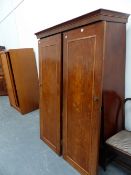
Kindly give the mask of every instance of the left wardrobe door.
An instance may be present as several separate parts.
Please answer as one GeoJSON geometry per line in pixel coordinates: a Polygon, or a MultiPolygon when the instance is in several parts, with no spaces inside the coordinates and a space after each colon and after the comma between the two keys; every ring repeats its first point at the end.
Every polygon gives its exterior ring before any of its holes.
{"type": "Polygon", "coordinates": [[[39,42],[39,55],[40,61],[39,59],[40,66],[39,64],[40,88],[40,135],[41,139],[49,145],[57,154],[61,153],[60,145],[61,141],[61,129],[60,131],[61,125],[61,83],[61,53],[61,34],[57,34],[46,38],[41,39],[39,42]]]}

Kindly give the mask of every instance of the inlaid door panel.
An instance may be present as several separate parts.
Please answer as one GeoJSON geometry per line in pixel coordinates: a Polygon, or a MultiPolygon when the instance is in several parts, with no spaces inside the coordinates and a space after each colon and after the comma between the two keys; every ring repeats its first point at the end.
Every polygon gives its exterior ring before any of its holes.
{"type": "Polygon", "coordinates": [[[59,34],[57,35],[42,39],[39,44],[40,62],[40,129],[41,139],[43,139],[53,150],[59,154],[60,154],[60,111],[61,113],[60,108],[61,108],[60,103],[60,98],[61,74],[61,35],[59,34]]]}
{"type": "Polygon", "coordinates": [[[64,142],[64,150],[63,154],[65,159],[81,172],[81,174],[88,175],[95,175],[97,170],[98,152],[99,143],[100,123],[101,94],[101,87],[102,81],[101,77],[102,72],[103,50],[103,41],[104,23],[99,23],[96,25],[92,25],[77,29],[64,33],[63,39],[64,43],[64,54],[63,61],[64,77],[63,81],[64,93],[63,101],[64,107],[63,136],[64,142]]]}

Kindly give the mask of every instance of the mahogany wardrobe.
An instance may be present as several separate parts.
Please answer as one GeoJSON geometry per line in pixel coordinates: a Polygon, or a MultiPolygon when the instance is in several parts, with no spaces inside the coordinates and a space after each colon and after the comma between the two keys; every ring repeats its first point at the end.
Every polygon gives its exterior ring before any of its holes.
{"type": "MultiPolygon", "coordinates": [[[[100,139],[101,121],[103,120],[105,128],[104,138],[107,138],[115,133],[116,129],[113,123],[113,117],[116,112],[116,105],[115,96],[119,97],[121,100],[124,99],[125,83],[125,61],[126,39],[126,23],[129,15],[127,14],[101,9],[92,12],[36,33],[38,39],[39,51],[40,99],[40,138],[49,145],[56,153],[60,155],[79,171],[83,175],[97,175],[97,170],[99,153],[100,139]],[[113,98],[114,103],[111,104],[113,98]]],[[[118,124],[118,129],[121,129],[122,125],[120,120],[118,124]]],[[[122,115],[122,111],[120,111],[118,115],[122,115]]]]}

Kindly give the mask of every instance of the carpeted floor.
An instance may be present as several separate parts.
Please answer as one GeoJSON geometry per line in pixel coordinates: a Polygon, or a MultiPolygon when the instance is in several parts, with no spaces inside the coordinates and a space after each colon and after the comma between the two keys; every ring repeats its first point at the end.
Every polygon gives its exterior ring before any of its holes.
{"type": "MultiPolygon", "coordinates": [[[[7,97],[0,97],[0,175],[79,175],[79,173],[74,169],[65,161],[60,157],[55,154],[44,142],[39,139],[39,112],[38,110],[23,116],[18,112],[14,108],[10,107],[7,97]]],[[[111,165],[107,167],[107,171],[105,173],[100,167],[99,175],[130,175],[116,166],[111,165]]]]}

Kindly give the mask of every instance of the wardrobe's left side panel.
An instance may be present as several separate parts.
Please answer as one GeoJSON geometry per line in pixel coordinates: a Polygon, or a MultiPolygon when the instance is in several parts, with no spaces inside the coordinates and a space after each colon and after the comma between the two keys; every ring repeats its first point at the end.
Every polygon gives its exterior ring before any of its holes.
{"type": "Polygon", "coordinates": [[[9,99],[11,106],[15,107],[15,108],[19,109],[19,103],[16,90],[15,88],[15,84],[12,70],[10,60],[9,54],[8,52],[5,52],[1,53],[1,58],[3,70],[5,78],[7,89],[9,97],[9,99]]]}

